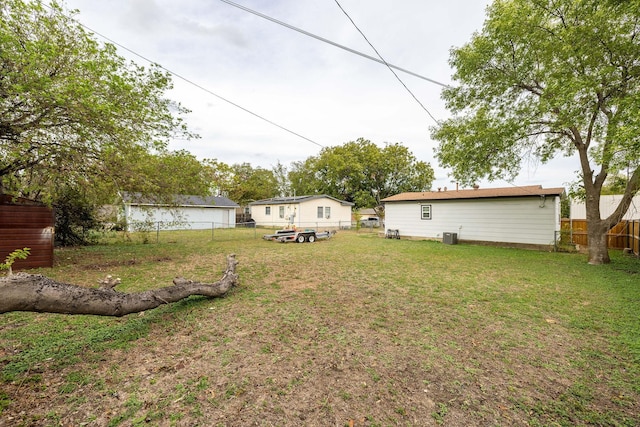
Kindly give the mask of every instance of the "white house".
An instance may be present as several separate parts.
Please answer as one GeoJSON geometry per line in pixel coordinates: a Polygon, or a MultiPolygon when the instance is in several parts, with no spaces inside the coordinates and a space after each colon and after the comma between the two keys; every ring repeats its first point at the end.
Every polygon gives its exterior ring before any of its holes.
{"type": "MultiPolygon", "coordinates": [[[[622,199],[622,195],[603,195],[600,199],[600,212],[601,218],[607,218],[610,214],[614,212],[622,199]]],[[[640,195],[636,195],[633,199],[629,208],[623,218],[623,220],[640,220],[640,195]]],[[[571,219],[586,219],[586,209],[584,201],[572,201],[570,215],[571,219]]]]}
{"type": "Polygon", "coordinates": [[[515,187],[402,193],[383,199],[385,210],[385,230],[398,230],[400,237],[432,239],[451,238],[467,242],[488,242],[528,247],[552,246],[560,229],[560,198],[564,191],[563,188],[544,189],[540,186],[515,187]]]}
{"type": "Polygon", "coordinates": [[[368,218],[380,220],[380,219],[377,212],[372,208],[363,208],[354,213],[354,221],[356,217],[357,217],[361,219],[368,219],[368,218]]]}
{"type": "Polygon", "coordinates": [[[129,196],[125,196],[124,205],[124,218],[126,222],[128,231],[135,231],[137,224],[143,224],[147,227],[158,227],[164,230],[191,229],[235,228],[235,209],[240,206],[226,197],[205,197],[185,195],[175,196],[174,204],[168,203],[164,204],[129,196]]]}
{"type": "Polygon", "coordinates": [[[326,195],[309,195],[307,196],[279,197],[255,201],[249,204],[252,218],[258,226],[268,226],[285,227],[289,225],[294,225],[298,228],[351,228],[351,214],[353,203],[345,201],[326,195]]]}

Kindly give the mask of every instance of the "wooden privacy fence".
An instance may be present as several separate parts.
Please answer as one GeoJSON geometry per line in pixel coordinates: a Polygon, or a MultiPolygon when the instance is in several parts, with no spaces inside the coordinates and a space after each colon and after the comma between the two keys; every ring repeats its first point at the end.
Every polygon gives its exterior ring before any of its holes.
{"type": "MultiPolygon", "coordinates": [[[[607,240],[608,248],[613,249],[620,249],[631,248],[636,255],[640,254],[640,220],[624,220],[612,227],[607,234],[607,240]]],[[[561,225],[562,235],[561,240],[566,243],[576,244],[586,246],[588,242],[587,224],[587,220],[579,220],[561,219],[561,225]]]]}
{"type": "Polygon", "coordinates": [[[27,200],[0,194],[0,262],[4,262],[6,256],[17,249],[30,248],[30,255],[24,260],[16,260],[13,269],[20,269],[40,267],[53,267],[54,231],[54,214],[51,208],[27,200]]]}

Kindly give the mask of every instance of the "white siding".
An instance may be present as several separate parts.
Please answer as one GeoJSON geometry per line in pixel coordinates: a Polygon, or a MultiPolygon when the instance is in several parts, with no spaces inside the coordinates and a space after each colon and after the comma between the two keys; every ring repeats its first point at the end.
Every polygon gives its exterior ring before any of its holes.
{"type": "Polygon", "coordinates": [[[275,204],[263,205],[257,205],[251,206],[251,218],[256,221],[256,225],[265,226],[274,226],[283,227],[290,223],[288,217],[295,213],[296,217],[298,216],[298,203],[273,203],[275,204]],[[284,207],[284,217],[280,219],[280,207],[284,207]],[[270,211],[269,215],[266,213],[267,207],[270,211]]]}
{"type": "Polygon", "coordinates": [[[235,227],[235,208],[215,207],[201,207],[191,206],[173,208],[144,206],[132,206],[127,204],[125,207],[125,214],[127,221],[129,231],[133,231],[132,224],[136,222],[144,222],[153,223],[154,229],[161,221],[160,228],[164,230],[193,229],[203,229],[235,227]]]}
{"type": "Polygon", "coordinates": [[[338,200],[318,198],[301,203],[298,215],[296,218],[296,225],[300,227],[331,227],[346,226],[351,224],[351,206],[343,206],[338,200]],[[323,207],[323,214],[322,218],[318,218],[318,208],[323,207]],[[330,208],[330,215],[327,219],[326,211],[326,207],[330,208]]]}
{"type": "Polygon", "coordinates": [[[419,237],[433,239],[441,239],[444,232],[458,233],[458,239],[476,241],[546,245],[554,244],[555,231],[560,230],[559,197],[547,197],[543,204],[540,197],[528,198],[514,198],[432,201],[418,202],[395,202],[386,204],[385,225],[387,229],[399,229],[401,236],[419,237]],[[421,220],[421,205],[431,205],[432,220],[421,220]]]}
{"type": "MultiPolygon", "coordinates": [[[[603,195],[600,200],[600,206],[601,218],[607,218],[610,214],[614,212],[622,199],[622,195],[603,195]]],[[[623,220],[636,220],[640,219],[640,195],[638,195],[633,198],[630,206],[623,218],[623,220]]],[[[584,202],[578,201],[572,201],[570,215],[571,219],[586,219],[586,208],[584,202]]]]}
{"type": "Polygon", "coordinates": [[[288,216],[295,214],[293,223],[297,228],[348,227],[351,223],[351,205],[345,206],[335,200],[328,198],[315,198],[311,200],[293,203],[276,203],[268,205],[255,205],[251,206],[251,217],[255,220],[257,225],[283,227],[289,224],[288,216]],[[318,218],[318,207],[323,207],[323,214],[322,218],[318,218]],[[281,206],[284,207],[284,219],[279,216],[281,206]],[[327,206],[330,210],[330,214],[327,219],[326,210],[327,206]],[[270,207],[270,214],[266,215],[266,207],[270,207]]]}

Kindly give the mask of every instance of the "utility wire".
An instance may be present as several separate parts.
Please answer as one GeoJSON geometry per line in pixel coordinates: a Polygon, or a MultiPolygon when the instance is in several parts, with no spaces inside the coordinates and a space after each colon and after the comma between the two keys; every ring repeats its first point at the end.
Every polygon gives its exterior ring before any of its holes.
{"type": "MultiPolygon", "coordinates": [[[[325,146],[313,140],[287,128],[248,109],[230,100],[219,95],[197,83],[175,72],[123,45],[96,31],[87,26],[75,19],[71,18],[77,23],[84,28],[116,46],[117,46],[146,61],[164,70],[175,77],[186,82],[207,93],[255,117],[309,142],[319,147],[324,148],[325,146]]],[[[55,11],[48,3],[46,6],[53,11],[55,11]]]]}
{"type": "Polygon", "coordinates": [[[225,3],[255,15],[300,33],[349,52],[379,63],[419,78],[434,84],[444,87],[449,87],[449,85],[432,79],[403,68],[396,66],[378,58],[366,54],[327,39],[299,28],[276,19],[264,14],[251,9],[228,0],[219,0],[225,3]]]}
{"type": "Polygon", "coordinates": [[[400,78],[390,65],[391,64],[387,63],[378,51],[369,40],[366,36],[355,23],[353,20],[340,4],[338,0],[334,1],[356,29],[375,52],[383,63],[385,64],[395,77],[402,85],[413,98],[422,108],[437,125],[438,121],[429,111],[415,95],[406,85],[400,78]]]}
{"type": "Polygon", "coordinates": [[[166,71],[172,75],[188,83],[225,102],[243,111],[252,115],[257,118],[281,129],[291,134],[307,141],[322,148],[325,146],[317,142],[285,127],[228,99],[222,96],[217,94],[197,83],[163,66],[124,46],[97,32],[90,29],[82,24],[81,25],[108,41],[121,48],[166,71]]]}

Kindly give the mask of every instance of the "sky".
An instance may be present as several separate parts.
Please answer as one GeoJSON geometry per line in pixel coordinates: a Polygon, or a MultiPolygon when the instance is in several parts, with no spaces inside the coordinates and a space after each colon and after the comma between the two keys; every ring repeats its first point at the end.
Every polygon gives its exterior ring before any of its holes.
{"type": "MultiPolygon", "coordinates": [[[[285,166],[319,154],[322,147],[338,146],[362,137],[384,148],[384,143],[400,143],[408,148],[418,160],[431,164],[437,175],[432,187],[456,187],[447,170],[439,166],[434,154],[437,143],[430,138],[430,127],[451,116],[440,97],[442,86],[395,69],[398,78],[384,65],[298,32],[220,0],[63,0],[66,9],[78,9],[76,19],[94,33],[98,40],[116,43],[120,55],[146,67],[151,60],[173,73],[174,87],[166,96],[192,111],[185,118],[190,129],[200,135],[201,139],[170,141],[171,150],[185,149],[200,159],[215,159],[228,164],[245,163],[269,169],[279,163],[285,166]]],[[[443,84],[452,84],[452,70],[448,63],[450,48],[463,46],[475,31],[481,30],[489,0],[457,0],[437,1],[415,0],[262,0],[234,0],[239,5],[371,57],[378,57],[367,40],[388,63],[443,84]]],[[[546,188],[566,186],[575,179],[576,160],[559,159],[546,165],[525,161],[520,175],[512,182],[499,181],[479,183],[484,187],[540,185],[546,188]]]]}

